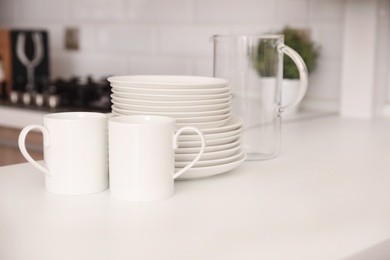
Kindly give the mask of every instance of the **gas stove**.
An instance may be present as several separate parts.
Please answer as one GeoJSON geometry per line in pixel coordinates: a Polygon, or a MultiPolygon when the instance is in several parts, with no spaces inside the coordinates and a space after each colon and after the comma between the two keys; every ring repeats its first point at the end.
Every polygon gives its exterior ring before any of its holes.
{"type": "Polygon", "coordinates": [[[12,91],[9,92],[3,91],[2,101],[1,104],[10,106],[14,106],[31,109],[54,111],[86,111],[107,112],[111,112],[111,88],[108,81],[104,78],[96,80],[91,77],[87,77],[83,78],[79,77],[73,77],[69,79],[58,78],[51,81],[45,80],[38,80],[33,90],[27,90],[23,85],[19,85],[15,81],[12,91]]]}

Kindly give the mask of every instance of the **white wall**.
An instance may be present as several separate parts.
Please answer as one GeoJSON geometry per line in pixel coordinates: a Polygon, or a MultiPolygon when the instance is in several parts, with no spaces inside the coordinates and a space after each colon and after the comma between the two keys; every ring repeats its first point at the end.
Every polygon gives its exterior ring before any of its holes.
{"type": "Polygon", "coordinates": [[[11,28],[46,28],[50,33],[52,75],[66,77],[74,75],[91,75],[99,77],[114,74],[186,74],[212,76],[212,45],[209,39],[213,34],[230,33],[259,33],[282,28],[286,25],[310,29],[314,40],[321,44],[322,54],[318,69],[310,78],[309,88],[306,99],[309,106],[313,104],[326,109],[337,109],[340,89],[342,44],[343,35],[344,1],[339,0],[170,0],[0,0],[0,26],[11,28]],[[80,51],[65,51],[64,46],[64,28],[73,26],[80,28],[81,46],[80,51]]]}

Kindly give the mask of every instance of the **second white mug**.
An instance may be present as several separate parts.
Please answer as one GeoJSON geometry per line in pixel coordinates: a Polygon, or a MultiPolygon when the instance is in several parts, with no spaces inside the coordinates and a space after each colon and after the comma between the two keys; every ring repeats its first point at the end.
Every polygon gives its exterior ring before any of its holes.
{"type": "Polygon", "coordinates": [[[174,191],[174,179],[181,175],[195,164],[203,153],[205,146],[205,140],[201,131],[194,127],[187,126],[180,128],[175,134],[175,121],[173,118],[161,116],[119,116],[109,118],[109,166],[110,190],[111,194],[114,198],[131,201],[153,201],[165,199],[171,197],[174,191]],[[174,150],[178,144],[178,136],[184,131],[192,131],[197,133],[200,137],[202,143],[197,157],[185,167],[174,174],[174,165],[175,155],[174,150]]]}

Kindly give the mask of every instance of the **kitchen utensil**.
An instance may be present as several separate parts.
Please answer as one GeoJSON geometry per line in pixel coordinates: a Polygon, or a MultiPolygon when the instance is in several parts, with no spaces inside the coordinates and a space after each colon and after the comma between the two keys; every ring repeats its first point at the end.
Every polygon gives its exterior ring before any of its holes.
{"type": "Polygon", "coordinates": [[[248,160],[256,160],[269,159],[275,157],[279,153],[280,147],[281,114],[296,106],[301,101],[305,94],[308,80],[307,73],[307,69],[301,57],[292,49],[284,44],[282,35],[216,35],[212,38],[214,45],[214,77],[227,79],[231,88],[233,98],[232,101],[232,108],[233,114],[243,118],[244,122],[243,143],[244,149],[248,160]],[[283,54],[287,55],[296,63],[300,76],[300,91],[295,100],[285,106],[281,106],[281,84],[283,68],[283,54]]]}

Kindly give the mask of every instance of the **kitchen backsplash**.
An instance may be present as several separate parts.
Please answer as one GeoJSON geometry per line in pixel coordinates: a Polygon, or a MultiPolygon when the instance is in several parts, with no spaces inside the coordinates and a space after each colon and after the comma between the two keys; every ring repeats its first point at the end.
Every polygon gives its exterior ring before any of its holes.
{"type": "Polygon", "coordinates": [[[49,32],[50,42],[51,72],[53,77],[68,77],[76,75],[83,76],[89,75],[100,77],[115,74],[174,74],[212,76],[212,43],[209,38],[214,34],[237,33],[261,33],[279,29],[286,25],[310,30],[312,38],[321,45],[321,54],[318,68],[310,77],[309,88],[304,105],[325,110],[337,110],[340,90],[342,41],[343,37],[344,1],[339,0],[178,0],[0,0],[0,27],[11,28],[34,28],[45,29],[49,32]],[[80,47],[77,51],[65,50],[65,30],[70,27],[79,29],[80,47]]]}

